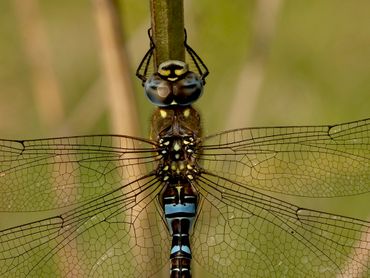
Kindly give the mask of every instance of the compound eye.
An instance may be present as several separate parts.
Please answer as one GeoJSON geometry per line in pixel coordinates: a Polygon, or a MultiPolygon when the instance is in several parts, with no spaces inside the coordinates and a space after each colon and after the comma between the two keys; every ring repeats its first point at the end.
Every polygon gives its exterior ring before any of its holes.
{"type": "Polygon", "coordinates": [[[193,72],[188,72],[184,77],[176,82],[173,86],[173,93],[175,102],[179,104],[180,105],[188,105],[196,101],[201,95],[203,91],[203,82],[199,75],[193,72]]]}
{"type": "Polygon", "coordinates": [[[173,96],[171,83],[167,81],[160,78],[158,75],[154,74],[144,83],[144,88],[146,95],[153,104],[160,107],[169,106],[173,101],[173,96]]]}

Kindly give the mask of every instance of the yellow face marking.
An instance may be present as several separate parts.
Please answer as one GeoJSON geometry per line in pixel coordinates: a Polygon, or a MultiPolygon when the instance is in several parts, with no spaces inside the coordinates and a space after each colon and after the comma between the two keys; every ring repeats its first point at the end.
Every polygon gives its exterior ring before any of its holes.
{"type": "Polygon", "coordinates": [[[183,112],[184,117],[187,118],[190,116],[190,109],[185,109],[183,112]]]}
{"type": "Polygon", "coordinates": [[[187,164],[187,169],[192,170],[194,168],[189,164],[187,164]]]}
{"type": "Polygon", "coordinates": [[[160,116],[163,118],[166,118],[167,116],[167,112],[166,111],[161,109],[159,112],[160,112],[160,116]]]}
{"type": "Polygon", "coordinates": [[[169,168],[169,166],[167,165],[162,169],[165,171],[167,171],[169,168]]]}
{"type": "Polygon", "coordinates": [[[190,180],[194,179],[193,178],[193,176],[189,174],[188,176],[187,174],[187,178],[190,180]]]}
{"type": "Polygon", "coordinates": [[[176,75],[179,76],[183,74],[188,70],[184,68],[181,69],[176,69],[175,72],[176,75]]]}
{"type": "Polygon", "coordinates": [[[180,170],[182,170],[186,167],[185,166],[183,162],[182,163],[181,162],[179,166],[180,170]]]}
{"type": "Polygon", "coordinates": [[[162,68],[158,70],[158,73],[163,76],[169,76],[170,74],[170,70],[165,70],[162,68]]]}

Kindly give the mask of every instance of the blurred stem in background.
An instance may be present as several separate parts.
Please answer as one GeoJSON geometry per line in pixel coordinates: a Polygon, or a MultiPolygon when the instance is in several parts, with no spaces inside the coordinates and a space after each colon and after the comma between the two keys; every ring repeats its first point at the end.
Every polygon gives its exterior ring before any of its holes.
{"type": "Polygon", "coordinates": [[[45,31],[45,26],[38,0],[14,0],[13,3],[19,30],[23,40],[23,49],[26,55],[33,88],[29,93],[33,93],[34,102],[36,105],[39,119],[44,129],[54,129],[61,124],[65,116],[63,105],[63,100],[59,83],[54,70],[51,52],[50,51],[48,38],[45,31]]]}
{"type": "Polygon", "coordinates": [[[263,82],[264,82],[266,71],[266,65],[270,51],[271,44],[275,34],[275,29],[277,25],[277,20],[284,0],[258,0],[253,10],[252,23],[252,37],[250,49],[247,58],[240,71],[235,89],[234,96],[230,105],[230,112],[227,118],[225,128],[231,129],[246,126],[253,117],[263,82]]]}
{"type": "Polygon", "coordinates": [[[123,39],[122,20],[120,20],[118,1],[114,0],[94,0],[95,13],[101,47],[102,62],[105,75],[105,79],[107,84],[107,97],[112,127],[112,131],[117,134],[122,134],[139,135],[139,123],[133,86],[129,68],[126,50],[124,46],[123,39]]]}

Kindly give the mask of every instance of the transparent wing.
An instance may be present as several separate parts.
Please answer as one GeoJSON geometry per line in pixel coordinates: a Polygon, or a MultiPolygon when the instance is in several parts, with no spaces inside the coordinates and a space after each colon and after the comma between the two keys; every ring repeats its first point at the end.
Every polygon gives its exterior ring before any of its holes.
{"type": "Polygon", "coordinates": [[[202,168],[209,172],[216,173],[220,176],[241,184],[240,187],[248,186],[268,191],[300,196],[315,197],[322,197],[345,196],[370,192],[370,118],[365,120],[330,126],[273,127],[263,128],[249,128],[229,131],[204,138],[199,153],[199,162],[202,168]]]}
{"type": "Polygon", "coordinates": [[[198,189],[203,200],[194,231],[191,237],[192,241],[193,259],[211,274],[218,277],[370,277],[370,223],[356,219],[297,207],[291,204],[250,189],[245,186],[215,175],[204,173],[197,180],[195,185],[198,189]]]}
{"type": "Polygon", "coordinates": [[[5,140],[0,140],[0,210],[11,212],[45,210],[73,205],[106,193],[124,184],[134,181],[139,177],[153,170],[155,163],[158,158],[155,152],[155,143],[141,139],[122,136],[114,136],[88,136],[19,141],[5,140]]]}
{"type": "Polygon", "coordinates": [[[370,223],[356,219],[297,207],[289,203],[264,194],[269,191],[292,195],[311,197],[326,197],[345,196],[370,192],[370,130],[369,125],[370,119],[332,126],[287,127],[269,128],[251,128],[228,131],[204,138],[197,154],[202,171],[195,184],[203,200],[192,237],[192,246],[195,260],[209,272],[216,276],[224,277],[368,277],[370,273],[370,223]]]}
{"type": "Polygon", "coordinates": [[[103,277],[122,276],[126,277],[149,276],[155,273],[168,262],[168,256],[170,245],[170,237],[156,206],[156,198],[161,186],[153,171],[157,158],[155,146],[152,142],[134,138],[119,136],[87,136],[27,141],[8,141],[4,140],[0,142],[0,207],[3,215],[10,216],[6,223],[0,223],[0,277],[103,277]],[[12,227],[11,222],[20,215],[24,218],[15,222],[29,223],[12,227]],[[37,213],[11,213],[37,211],[37,213]],[[44,219],[31,222],[31,219],[44,219]]]}

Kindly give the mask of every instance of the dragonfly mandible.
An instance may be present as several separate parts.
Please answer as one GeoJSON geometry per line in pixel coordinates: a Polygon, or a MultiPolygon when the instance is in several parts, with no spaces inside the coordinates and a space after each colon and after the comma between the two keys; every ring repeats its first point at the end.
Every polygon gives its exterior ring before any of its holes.
{"type": "Polygon", "coordinates": [[[153,115],[150,139],[111,135],[80,136],[30,140],[0,140],[0,209],[2,213],[31,212],[24,223],[0,230],[0,277],[155,277],[163,267],[169,267],[171,277],[190,277],[192,261],[196,262],[213,277],[368,277],[370,273],[370,222],[301,207],[278,198],[276,194],[309,198],[334,198],[368,193],[370,189],[370,119],[334,125],[247,128],[225,131],[202,138],[199,113],[190,105],[201,95],[208,71],[204,63],[185,41],[189,61],[166,61],[152,75],[148,73],[154,42],[136,72],[142,81],[149,99],[158,107],[153,115]]]}

